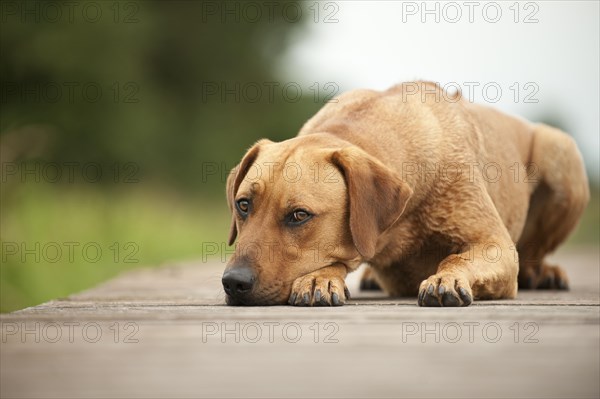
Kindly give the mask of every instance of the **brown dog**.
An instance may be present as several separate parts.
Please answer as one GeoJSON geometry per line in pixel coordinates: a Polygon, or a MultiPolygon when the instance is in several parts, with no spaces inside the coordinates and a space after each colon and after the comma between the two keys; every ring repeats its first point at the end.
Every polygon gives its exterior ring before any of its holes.
{"type": "Polygon", "coordinates": [[[467,306],[475,299],[515,298],[518,287],[567,289],[568,281],[563,269],[544,263],[544,257],[568,237],[589,200],[589,189],[582,159],[574,141],[568,135],[546,125],[530,123],[463,100],[459,94],[451,96],[431,82],[403,83],[383,92],[360,90],[349,92],[323,107],[301,130],[296,138],[277,143],[262,139],[251,148],[227,180],[227,198],[233,214],[229,243],[239,242],[222,278],[229,305],[341,305],[349,298],[343,279],[363,262],[369,263],[377,284],[392,296],[417,295],[420,306],[467,306]]]}

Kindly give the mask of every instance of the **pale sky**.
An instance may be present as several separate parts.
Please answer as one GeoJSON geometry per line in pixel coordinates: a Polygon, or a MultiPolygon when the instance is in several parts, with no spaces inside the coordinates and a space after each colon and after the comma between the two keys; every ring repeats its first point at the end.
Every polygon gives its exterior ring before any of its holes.
{"type": "Polygon", "coordinates": [[[398,82],[416,79],[425,79],[447,84],[454,82],[461,86],[465,96],[471,88],[474,100],[535,121],[547,115],[562,121],[577,141],[584,155],[589,172],[598,180],[600,124],[599,120],[600,64],[599,2],[595,1],[567,1],[521,2],[515,7],[515,1],[476,2],[427,2],[426,7],[434,13],[424,14],[423,2],[381,1],[337,1],[333,6],[321,1],[317,24],[313,22],[314,14],[304,16],[311,21],[283,59],[286,76],[307,86],[317,82],[322,86],[327,82],[336,82],[342,91],[354,88],[384,89],[398,82]],[[327,15],[339,22],[323,23],[327,15]],[[538,103],[526,103],[526,97],[538,103]]]}

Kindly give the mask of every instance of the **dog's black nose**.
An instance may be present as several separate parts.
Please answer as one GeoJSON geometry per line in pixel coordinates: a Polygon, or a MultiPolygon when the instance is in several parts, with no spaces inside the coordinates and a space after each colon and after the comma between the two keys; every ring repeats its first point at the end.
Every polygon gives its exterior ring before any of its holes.
{"type": "Polygon", "coordinates": [[[225,272],[222,278],[222,282],[225,292],[232,297],[237,297],[245,294],[251,291],[253,287],[255,279],[255,276],[251,268],[246,266],[238,266],[230,269],[225,272]]]}

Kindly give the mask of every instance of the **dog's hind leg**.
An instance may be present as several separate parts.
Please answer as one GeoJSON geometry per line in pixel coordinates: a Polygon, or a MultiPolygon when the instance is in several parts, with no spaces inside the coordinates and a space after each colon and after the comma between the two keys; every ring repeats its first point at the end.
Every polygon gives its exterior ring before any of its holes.
{"type": "Polygon", "coordinates": [[[577,224],[589,199],[589,188],[582,158],[573,139],[559,130],[541,124],[536,126],[532,147],[531,163],[528,168],[529,179],[537,180],[537,185],[531,196],[526,223],[517,244],[520,262],[518,280],[520,288],[568,289],[568,280],[566,274],[560,267],[547,264],[544,260],[545,256],[555,250],[567,237],[577,224]]]}

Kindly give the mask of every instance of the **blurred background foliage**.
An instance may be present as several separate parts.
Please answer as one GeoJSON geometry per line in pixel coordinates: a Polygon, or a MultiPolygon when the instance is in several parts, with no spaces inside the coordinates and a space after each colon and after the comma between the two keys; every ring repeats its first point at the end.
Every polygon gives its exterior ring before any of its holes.
{"type": "MultiPolygon", "coordinates": [[[[230,216],[223,196],[227,172],[238,162],[247,147],[262,136],[277,141],[294,136],[302,124],[324,104],[327,90],[314,91],[303,85],[301,97],[296,98],[293,88],[282,94],[285,82],[281,58],[287,48],[302,38],[306,18],[293,22],[285,19],[285,6],[293,17],[296,6],[306,10],[307,3],[280,2],[271,18],[263,15],[259,23],[244,19],[223,21],[221,15],[207,12],[206,4],[224,4],[217,2],[97,2],[103,15],[92,23],[81,14],[87,2],[79,2],[71,21],[68,9],[58,2],[62,18],[55,21],[52,9],[44,9],[44,2],[27,1],[27,8],[34,11],[27,17],[3,7],[0,41],[1,114],[0,120],[2,168],[1,213],[2,264],[0,270],[0,311],[6,312],[76,292],[108,278],[127,268],[160,264],[167,261],[203,258],[204,242],[224,246],[230,216]],[[91,245],[102,250],[101,257],[83,251],[91,245]],[[259,96],[252,90],[258,86],[262,92],[259,96]],[[274,85],[274,97],[267,94],[274,85]]],[[[597,244],[598,197],[586,221],[574,237],[574,242],[597,244]]]]}
{"type": "MultiPolygon", "coordinates": [[[[259,22],[229,17],[225,21],[213,8],[216,2],[98,2],[103,16],[93,23],[83,17],[84,2],[79,2],[71,21],[68,9],[62,6],[62,18],[55,22],[52,8],[44,11],[44,2],[28,2],[27,8],[34,11],[23,19],[3,8],[0,40],[2,99],[0,120],[2,165],[1,215],[2,263],[0,271],[1,311],[6,312],[80,290],[130,267],[159,264],[165,261],[202,257],[203,242],[225,243],[229,217],[224,197],[224,184],[227,174],[253,142],[264,136],[278,141],[291,137],[324,102],[305,87],[300,98],[291,86],[288,96],[282,94],[282,78],[278,66],[283,50],[303,31],[302,20],[294,17],[298,2],[279,2],[271,18],[264,14],[259,22]],[[83,247],[96,242],[103,252],[97,262],[95,253],[84,254],[83,247]],[[62,252],[58,261],[52,262],[57,256],[55,243],[62,252]],[[124,259],[138,247],[131,259],[124,259]],[[58,170],[63,177],[54,179],[58,170]],[[121,249],[116,255],[115,242],[121,249]]],[[[93,8],[88,15],[95,19],[93,8]]]]}

